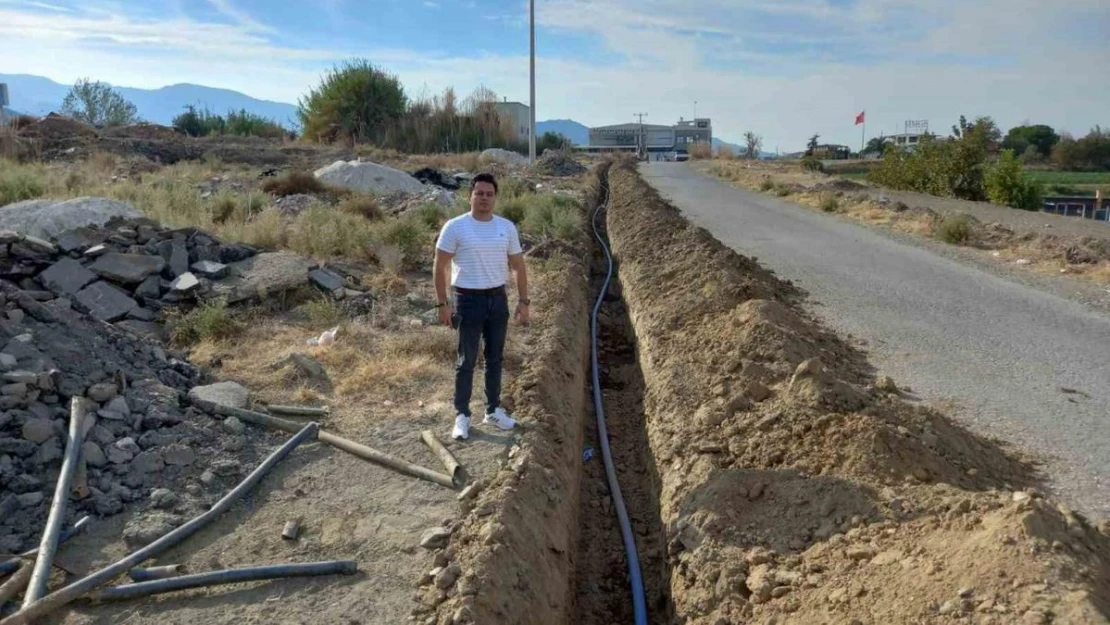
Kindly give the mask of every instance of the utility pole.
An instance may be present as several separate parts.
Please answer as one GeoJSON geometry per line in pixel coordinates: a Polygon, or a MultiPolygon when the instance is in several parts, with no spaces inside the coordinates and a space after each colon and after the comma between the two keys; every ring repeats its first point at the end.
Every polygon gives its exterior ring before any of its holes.
{"type": "Polygon", "coordinates": [[[694,103],[694,118],[696,121],[697,117],[697,100],[695,100],[694,103]]]}
{"type": "Polygon", "coordinates": [[[535,0],[530,0],[530,109],[529,152],[529,162],[534,163],[536,159],[536,130],[535,113],[536,107],[535,84],[535,0]]]}
{"type": "Polygon", "coordinates": [[[633,116],[639,117],[640,131],[639,144],[640,157],[646,157],[647,150],[646,145],[646,137],[644,136],[643,117],[648,116],[648,113],[634,113],[633,116]]]}

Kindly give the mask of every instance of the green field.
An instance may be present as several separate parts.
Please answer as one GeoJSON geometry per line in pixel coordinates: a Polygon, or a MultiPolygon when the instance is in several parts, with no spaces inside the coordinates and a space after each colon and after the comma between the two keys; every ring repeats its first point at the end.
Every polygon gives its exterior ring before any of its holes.
{"type": "Polygon", "coordinates": [[[1078,172],[1029,169],[1027,173],[1037,182],[1044,184],[1077,185],[1110,185],[1110,172],[1078,172]]]}

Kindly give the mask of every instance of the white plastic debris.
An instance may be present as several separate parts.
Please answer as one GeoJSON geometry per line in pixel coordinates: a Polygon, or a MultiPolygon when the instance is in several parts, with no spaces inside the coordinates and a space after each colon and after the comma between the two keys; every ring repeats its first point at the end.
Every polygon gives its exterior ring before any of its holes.
{"type": "Polygon", "coordinates": [[[306,343],[313,346],[326,346],[334,344],[339,327],[337,326],[323,332],[319,337],[314,337],[307,340],[306,343]]]}
{"type": "Polygon", "coordinates": [[[1020,265],[1028,265],[1032,264],[1032,261],[1027,259],[1019,259],[1015,261],[1015,264],[1020,265]]]}

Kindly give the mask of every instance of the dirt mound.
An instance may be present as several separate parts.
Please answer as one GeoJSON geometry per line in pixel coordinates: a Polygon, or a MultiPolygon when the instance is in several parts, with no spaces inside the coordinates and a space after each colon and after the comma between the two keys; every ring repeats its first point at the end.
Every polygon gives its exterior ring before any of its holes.
{"type": "Polygon", "coordinates": [[[533,172],[545,176],[564,177],[580,175],[588,171],[586,167],[576,161],[570,153],[560,150],[549,151],[542,155],[531,168],[533,172]]]}
{"type": "Polygon", "coordinates": [[[845,179],[837,179],[832,181],[819,183],[813,186],[810,190],[819,191],[830,191],[855,192],[868,189],[867,186],[851,180],[845,179]]]}
{"type": "Polygon", "coordinates": [[[115,127],[109,129],[105,129],[102,134],[109,137],[153,140],[170,141],[178,141],[183,139],[186,135],[176,132],[173,128],[156,124],[150,124],[144,123],[134,125],[115,127]]]}
{"type": "Polygon", "coordinates": [[[37,138],[47,142],[52,142],[65,139],[85,137],[98,137],[97,131],[92,127],[70,118],[52,113],[34,123],[27,124],[19,131],[22,136],[37,138]]]}
{"type": "Polygon", "coordinates": [[[674,618],[687,623],[815,622],[943,622],[975,613],[975,622],[1036,622],[1103,623],[1110,612],[1110,539],[1081,517],[1038,498],[1032,468],[994,443],[971,434],[938,413],[904,404],[886,381],[876,381],[863,356],[801,312],[795,289],[687,223],[627,166],[615,166],[609,174],[612,197],[607,223],[638,345],[639,360],[647,387],[644,408],[648,438],[659,474],[661,519],[665,527],[674,618]]]}

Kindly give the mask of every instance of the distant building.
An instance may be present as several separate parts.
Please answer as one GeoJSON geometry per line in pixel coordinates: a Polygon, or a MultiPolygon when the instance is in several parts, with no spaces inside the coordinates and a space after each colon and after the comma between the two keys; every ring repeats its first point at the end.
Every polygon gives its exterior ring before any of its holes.
{"type": "Polygon", "coordinates": [[[693,120],[681,120],[673,126],[654,124],[628,123],[589,128],[589,144],[580,148],[585,151],[594,152],[612,152],[623,151],[647,154],[663,154],[668,153],[687,154],[691,145],[701,142],[711,143],[712,139],[711,121],[707,118],[700,118],[693,120]]]}
{"type": "Polygon", "coordinates": [[[522,103],[518,102],[510,102],[506,100],[495,104],[500,118],[503,120],[511,120],[515,140],[523,142],[529,141],[531,123],[530,108],[522,103]]]}
{"type": "Polygon", "coordinates": [[[904,148],[912,148],[919,144],[924,137],[929,136],[927,132],[908,132],[905,133],[890,135],[883,137],[884,141],[893,145],[904,148]]]}
{"type": "Polygon", "coordinates": [[[848,160],[851,156],[851,149],[849,146],[833,144],[822,144],[815,147],[812,151],[812,156],[825,160],[848,160]]]}

